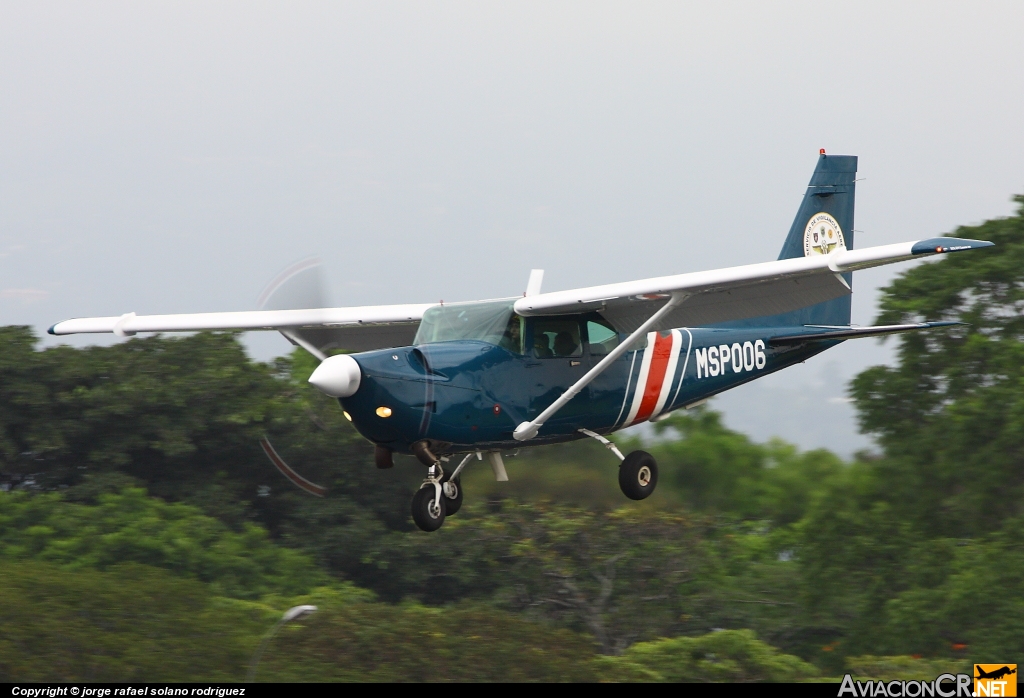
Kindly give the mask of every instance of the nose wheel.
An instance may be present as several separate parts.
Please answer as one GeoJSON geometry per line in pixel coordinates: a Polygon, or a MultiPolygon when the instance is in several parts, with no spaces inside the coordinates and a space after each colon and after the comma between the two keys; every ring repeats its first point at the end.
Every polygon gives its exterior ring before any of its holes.
{"type": "Polygon", "coordinates": [[[469,459],[468,455],[462,465],[454,473],[444,473],[439,461],[429,468],[427,477],[413,498],[411,511],[413,519],[418,528],[427,532],[436,531],[443,525],[445,518],[458,512],[463,503],[463,491],[458,473],[469,459]]]}
{"type": "Polygon", "coordinates": [[[619,473],[619,482],[622,492],[629,498],[635,500],[644,500],[652,494],[657,484],[658,472],[656,461],[649,453],[642,451],[634,451],[625,456],[620,466],[619,473]]]}
{"type": "Polygon", "coordinates": [[[446,505],[444,496],[438,497],[434,487],[425,485],[414,495],[412,502],[412,517],[418,528],[427,532],[437,531],[443,524],[446,516],[446,505]]]}

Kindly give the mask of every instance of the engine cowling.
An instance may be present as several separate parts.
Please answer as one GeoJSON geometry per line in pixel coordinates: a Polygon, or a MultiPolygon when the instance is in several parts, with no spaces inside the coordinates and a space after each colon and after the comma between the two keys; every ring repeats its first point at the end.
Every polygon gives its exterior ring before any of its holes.
{"type": "Polygon", "coordinates": [[[361,380],[361,371],[358,363],[351,356],[342,354],[329,357],[322,361],[307,381],[329,396],[335,398],[343,398],[352,396],[359,388],[361,380]]]}

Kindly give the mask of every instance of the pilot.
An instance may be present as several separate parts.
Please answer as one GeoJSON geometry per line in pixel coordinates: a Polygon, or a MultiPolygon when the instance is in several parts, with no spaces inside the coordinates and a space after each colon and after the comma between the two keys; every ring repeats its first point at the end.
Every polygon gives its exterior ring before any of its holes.
{"type": "Polygon", "coordinates": [[[500,342],[500,346],[514,353],[518,354],[522,354],[522,346],[520,324],[519,318],[513,316],[500,342]]]}
{"type": "Polygon", "coordinates": [[[547,334],[535,331],[534,336],[534,349],[535,355],[539,358],[550,358],[554,355],[548,345],[549,340],[547,334]]]}
{"type": "Polygon", "coordinates": [[[553,347],[555,356],[564,357],[571,356],[576,353],[578,346],[576,342],[568,331],[561,331],[556,335],[553,347]]]}

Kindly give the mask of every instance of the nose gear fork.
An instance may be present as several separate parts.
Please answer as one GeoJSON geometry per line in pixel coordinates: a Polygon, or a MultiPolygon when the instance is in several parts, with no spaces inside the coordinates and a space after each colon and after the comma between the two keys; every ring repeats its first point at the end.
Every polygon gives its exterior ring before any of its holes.
{"type": "Polygon", "coordinates": [[[443,492],[443,488],[441,480],[444,476],[444,472],[440,462],[440,460],[429,467],[427,475],[420,489],[429,485],[433,485],[435,493],[435,506],[440,506],[440,502],[443,492]]]}

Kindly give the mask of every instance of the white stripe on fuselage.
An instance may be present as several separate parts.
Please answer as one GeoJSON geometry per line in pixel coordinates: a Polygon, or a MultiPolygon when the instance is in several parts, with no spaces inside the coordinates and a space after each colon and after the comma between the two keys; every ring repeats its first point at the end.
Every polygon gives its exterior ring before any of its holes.
{"type": "Polygon", "coordinates": [[[654,347],[657,335],[657,332],[650,332],[647,336],[647,346],[644,350],[640,371],[634,393],[634,397],[631,407],[624,424],[632,424],[638,412],[643,399],[654,351],[654,347]]]}
{"type": "Polygon", "coordinates": [[[636,357],[639,352],[635,349],[632,353],[632,359],[627,377],[627,383],[623,400],[619,413],[613,425],[614,426],[618,426],[629,397],[629,390],[632,379],[632,376],[635,365],[636,357]]]}
{"type": "Polygon", "coordinates": [[[669,405],[669,407],[675,404],[685,378],[688,365],[688,359],[692,349],[693,341],[692,334],[689,329],[684,328],[688,335],[688,341],[686,355],[684,361],[677,388],[669,405]]]}

